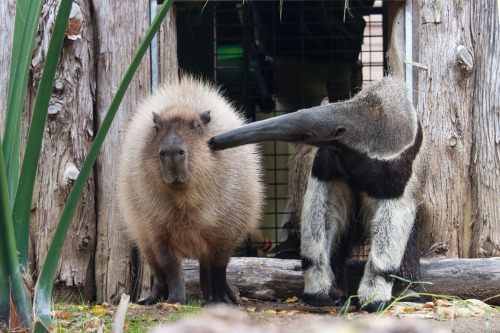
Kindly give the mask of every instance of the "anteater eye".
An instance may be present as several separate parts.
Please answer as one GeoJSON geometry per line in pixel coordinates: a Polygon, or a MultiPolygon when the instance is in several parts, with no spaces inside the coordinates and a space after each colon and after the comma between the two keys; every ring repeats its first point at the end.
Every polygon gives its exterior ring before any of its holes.
{"type": "Polygon", "coordinates": [[[159,129],[157,125],[156,124],[153,128],[155,129],[156,133],[158,133],[159,129]]]}

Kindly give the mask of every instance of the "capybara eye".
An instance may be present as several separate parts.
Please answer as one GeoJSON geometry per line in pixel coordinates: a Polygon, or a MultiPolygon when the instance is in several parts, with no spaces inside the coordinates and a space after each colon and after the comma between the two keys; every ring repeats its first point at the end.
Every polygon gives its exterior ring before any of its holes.
{"type": "Polygon", "coordinates": [[[161,152],[160,150],[160,159],[163,160],[165,159],[167,154],[166,153],[163,149],[161,152]]]}

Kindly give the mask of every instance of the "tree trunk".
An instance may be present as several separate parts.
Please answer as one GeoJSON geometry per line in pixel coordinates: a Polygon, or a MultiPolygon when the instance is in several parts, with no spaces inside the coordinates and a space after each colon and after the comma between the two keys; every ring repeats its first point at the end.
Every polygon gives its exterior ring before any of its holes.
{"type": "Polygon", "coordinates": [[[422,212],[424,224],[420,228],[421,248],[426,249],[435,243],[446,243],[453,257],[469,257],[470,253],[472,211],[477,208],[471,203],[472,191],[470,176],[471,159],[474,97],[479,98],[478,103],[482,103],[482,97],[474,95],[475,73],[462,65],[461,52],[470,53],[472,49],[470,17],[475,2],[467,2],[420,0],[413,6],[419,11],[419,22],[414,22],[418,25],[419,39],[419,62],[424,64],[429,69],[419,71],[418,85],[419,93],[417,109],[422,121],[424,129],[430,141],[430,157],[427,184],[424,198],[425,204],[422,212]]]}
{"type": "Polygon", "coordinates": [[[0,72],[0,82],[3,82],[0,86],[0,135],[3,143],[3,136],[5,128],[5,117],[7,105],[8,84],[9,80],[10,63],[12,48],[12,42],[14,29],[15,7],[16,0],[0,1],[0,42],[2,46],[0,49],[0,62],[2,70],[0,72]]]}
{"type": "MultiPolygon", "coordinates": [[[[79,0],[74,2],[70,19],[73,28],[67,32],[56,75],[54,87],[50,103],[38,168],[37,185],[40,190],[35,192],[34,199],[37,219],[36,228],[32,234],[35,238],[35,271],[40,272],[69,193],[91,145],[94,135],[93,109],[95,90],[95,75],[94,68],[88,64],[94,64],[93,51],[93,29],[88,1],[79,0]]],[[[67,287],[74,290],[77,296],[81,295],[86,299],[93,299],[93,280],[88,268],[92,266],[96,236],[94,176],[91,174],[76,211],[64,245],[55,278],[56,285],[67,287]]],[[[42,10],[37,42],[32,62],[32,87],[29,98],[31,107],[34,103],[56,15],[59,0],[45,1],[42,10]]]]}
{"type": "Polygon", "coordinates": [[[471,157],[472,195],[472,240],[469,254],[473,257],[479,257],[500,256],[500,137],[500,31],[499,8],[495,9],[493,0],[473,1],[472,24],[472,35],[474,50],[473,62],[477,78],[474,92],[473,115],[474,125],[472,129],[474,144],[471,157]]]}

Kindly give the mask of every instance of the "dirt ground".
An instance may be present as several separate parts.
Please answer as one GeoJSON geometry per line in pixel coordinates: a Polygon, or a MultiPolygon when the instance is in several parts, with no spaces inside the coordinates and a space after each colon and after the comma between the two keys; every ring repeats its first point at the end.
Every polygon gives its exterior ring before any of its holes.
{"type": "MultiPolygon", "coordinates": [[[[296,299],[290,299],[279,302],[267,302],[242,298],[240,307],[232,307],[233,310],[217,309],[230,313],[227,317],[229,322],[236,322],[239,318],[231,318],[231,312],[235,309],[257,324],[262,325],[261,329],[267,332],[325,332],[324,327],[330,327],[326,331],[337,332],[336,326],[354,325],[360,322],[376,323],[379,317],[383,320],[393,319],[396,323],[395,330],[368,328],[367,330],[349,329],[349,332],[461,332],[500,332],[500,310],[475,300],[454,303],[446,300],[441,300],[422,304],[403,302],[397,303],[389,310],[383,314],[369,314],[363,311],[356,311],[355,307],[350,307],[346,314],[340,307],[322,308],[309,306],[296,299]],[[401,325],[405,324],[409,321],[423,323],[424,330],[408,330],[401,325]]],[[[183,311],[191,311],[189,307],[163,303],[152,306],[142,306],[132,305],[129,309],[128,316],[137,317],[145,315],[156,318],[155,323],[164,323],[163,318],[171,318],[171,314],[179,314],[183,311]]],[[[193,332],[193,325],[206,325],[213,328],[216,324],[210,323],[211,319],[205,312],[212,310],[208,307],[192,311],[192,315],[182,316],[175,324],[192,322],[190,327],[186,332],[193,332]],[[204,315],[203,319],[196,322],[196,318],[204,315]]],[[[164,332],[174,331],[179,333],[184,332],[178,325],[164,332]]],[[[214,329],[214,332],[226,332],[222,329],[214,329]]],[[[245,333],[239,326],[238,333],[245,333]]],[[[213,332],[202,329],[201,332],[213,332]]]]}

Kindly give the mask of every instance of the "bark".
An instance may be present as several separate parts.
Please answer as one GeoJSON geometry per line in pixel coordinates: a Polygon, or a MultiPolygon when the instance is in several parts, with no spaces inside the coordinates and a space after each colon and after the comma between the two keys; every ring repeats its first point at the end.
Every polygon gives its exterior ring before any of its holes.
{"type": "MultiPolygon", "coordinates": [[[[125,128],[126,124],[138,101],[150,92],[150,80],[148,55],[147,54],[138,69],[126,93],[112,124],[97,161],[96,168],[98,189],[97,193],[98,199],[97,209],[98,213],[98,242],[96,252],[96,261],[95,272],[97,288],[97,299],[109,301],[117,303],[122,293],[130,293],[132,282],[131,262],[132,258],[132,245],[126,236],[120,221],[120,214],[116,202],[115,183],[119,181],[116,177],[116,167],[118,160],[121,135],[125,128]]],[[[97,122],[101,123],[130,62],[149,26],[149,1],[144,0],[127,2],[126,6],[117,1],[106,0],[93,2],[98,39],[97,46],[97,77],[98,87],[96,104],[97,122]]]]}
{"type": "MultiPolygon", "coordinates": [[[[125,234],[116,202],[115,183],[120,180],[115,179],[121,136],[131,115],[139,102],[149,94],[151,89],[149,53],[147,54],[139,67],[116,116],[100,155],[97,163],[98,183],[98,241],[96,263],[97,298],[117,303],[122,293],[132,294],[134,299],[141,297],[149,293],[151,285],[150,270],[143,262],[143,258],[139,257],[125,234]]],[[[99,86],[97,97],[97,106],[98,122],[100,123],[129,64],[149,26],[149,1],[143,0],[129,3],[125,7],[116,1],[94,1],[99,40],[98,47],[97,79],[99,86]]],[[[175,21],[171,11],[162,26],[159,51],[161,62],[160,79],[163,80],[177,74],[175,21]]]]}
{"type": "Polygon", "coordinates": [[[7,98],[11,56],[12,48],[12,41],[14,29],[15,7],[16,0],[0,1],[0,42],[2,46],[0,49],[0,62],[2,70],[0,70],[0,82],[3,82],[0,86],[0,135],[3,143],[3,135],[5,128],[5,117],[7,105],[7,98]]]}
{"type": "MultiPolygon", "coordinates": [[[[160,28],[158,35],[158,59],[159,71],[158,76],[159,84],[172,80],[178,76],[177,47],[177,36],[175,16],[175,6],[172,6],[167,14],[163,23],[160,28]]],[[[133,271],[135,271],[131,293],[132,299],[136,301],[145,297],[150,293],[152,286],[152,273],[144,258],[138,253],[134,252],[134,261],[132,264],[133,271]]]]}
{"type": "MultiPolygon", "coordinates": [[[[425,284],[421,292],[460,297],[464,299],[473,298],[482,300],[492,296],[498,295],[488,301],[493,304],[500,304],[498,293],[500,289],[500,258],[488,258],[486,259],[443,259],[421,260],[421,281],[431,282],[434,284],[425,284]]],[[[304,286],[300,260],[263,258],[232,258],[228,266],[227,273],[228,283],[239,289],[240,296],[267,300],[284,299],[302,295],[304,286]]],[[[198,263],[192,260],[183,262],[183,266],[187,288],[190,292],[188,296],[201,299],[201,294],[199,290],[198,263]]],[[[347,261],[346,266],[350,294],[355,295],[363,273],[365,261],[347,261]]]]}
{"type": "MultiPolygon", "coordinates": [[[[93,30],[87,2],[80,0],[74,2],[70,21],[73,25],[72,36],[66,35],[57,71],[49,108],[38,168],[37,183],[34,199],[36,214],[36,224],[31,234],[35,243],[34,265],[36,272],[40,272],[63,209],[75,179],[91,145],[94,133],[93,124],[93,98],[95,91],[94,68],[88,65],[93,63],[93,30]]],[[[80,291],[85,299],[93,299],[93,278],[88,269],[92,267],[96,235],[95,216],[95,195],[93,174],[91,174],[76,211],[64,245],[55,278],[55,285],[69,287],[80,297],[80,291]]],[[[29,110],[33,106],[42,72],[59,1],[45,1],[42,10],[38,36],[32,62],[32,85],[29,90],[29,110]]],[[[23,121],[26,125],[29,120],[25,112],[23,121]]],[[[29,126],[24,126],[24,133],[29,126]]]]}
{"type": "Polygon", "coordinates": [[[473,138],[472,134],[475,74],[462,68],[461,59],[457,56],[462,49],[469,53],[472,48],[470,18],[473,2],[418,0],[414,6],[419,13],[418,30],[419,34],[418,61],[429,69],[419,72],[418,85],[419,92],[417,110],[422,120],[423,127],[430,141],[430,161],[422,215],[424,223],[420,227],[421,248],[428,248],[435,243],[446,243],[453,257],[468,257],[471,239],[471,220],[473,208],[471,204],[470,159],[473,138]]]}
{"type": "Polygon", "coordinates": [[[472,35],[474,50],[471,66],[465,60],[463,66],[466,71],[475,70],[477,79],[474,91],[473,114],[473,147],[471,159],[472,189],[472,240],[470,248],[470,256],[478,257],[500,256],[500,115],[500,44],[500,28],[499,11],[494,9],[494,0],[489,0],[473,1],[472,24],[472,35]]]}
{"type": "Polygon", "coordinates": [[[388,38],[389,40],[387,54],[386,54],[388,70],[390,74],[404,79],[405,73],[405,67],[404,63],[405,55],[405,20],[404,16],[405,4],[402,2],[392,2],[388,4],[388,21],[390,22],[388,28],[388,38]]]}

